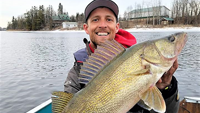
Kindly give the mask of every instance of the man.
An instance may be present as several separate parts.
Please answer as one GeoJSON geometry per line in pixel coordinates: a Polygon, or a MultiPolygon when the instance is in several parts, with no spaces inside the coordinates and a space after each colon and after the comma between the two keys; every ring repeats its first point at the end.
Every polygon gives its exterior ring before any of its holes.
{"type": "MultiPolygon", "coordinates": [[[[114,39],[120,43],[126,48],[131,46],[135,44],[136,40],[134,36],[127,32],[121,29],[119,29],[118,16],[118,12],[119,12],[117,4],[110,0],[95,0],[88,4],[88,5],[85,10],[85,22],[83,26],[83,27],[85,31],[90,37],[90,42],[88,42],[85,38],[84,40],[86,47],[74,53],[75,61],[73,68],[70,70],[67,78],[64,85],[64,91],[70,93],[75,93],[82,89],[85,85],[78,83],[78,78],[81,66],[83,63],[88,57],[96,48],[96,47],[102,43],[106,40],[110,40],[114,39]]],[[[166,112],[169,113],[176,113],[178,110],[179,103],[178,99],[177,82],[173,74],[178,67],[178,64],[177,59],[174,64],[169,71],[165,73],[162,77],[157,83],[156,85],[160,90],[165,100],[167,108],[166,107],[166,112]]],[[[135,105],[130,111],[130,112],[143,113],[153,113],[154,111],[150,111],[146,110],[138,105],[135,105]]]]}

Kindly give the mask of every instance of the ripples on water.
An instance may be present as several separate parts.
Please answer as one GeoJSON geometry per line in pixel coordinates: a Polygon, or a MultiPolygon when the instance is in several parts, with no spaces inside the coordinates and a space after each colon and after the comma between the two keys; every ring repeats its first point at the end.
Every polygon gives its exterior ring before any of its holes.
{"type": "MultiPolygon", "coordinates": [[[[84,32],[1,32],[1,56],[0,89],[0,97],[1,101],[0,106],[0,111],[6,113],[20,113],[25,112],[45,101],[50,98],[52,91],[59,91],[63,90],[63,84],[67,76],[68,71],[72,67],[74,59],[72,54],[79,49],[85,47],[84,43],[82,41],[84,37],[89,38],[84,32]]],[[[187,34],[189,37],[185,47],[178,59],[179,63],[179,67],[175,74],[175,75],[179,82],[179,89],[181,97],[186,96],[200,96],[200,77],[199,73],[200,67],[200,55],[199,51],[200,47],[200,33],[195,32],[191,32],[187,34]]],[[[135,32],[131,33],[137,38],[138,43],[144,41],[158,38],[172,34],[172,32],[155,32],[151,33],[145,32],[143,33],[139,32],[135,32]]]]}
{"type": "Polygon", "coordinates": [[[63,90],[63,84],[69,70],[72,67],[74,59],[72,53],[79,49],[84,47],[84,43],[82,43],[82,39],[88,36],[84,33],[75,33],[41,32],[2,32],[1,35],[2,36],[1,41],[1,66],[0,80],[1,96],[0,111],[7,113],[22,113],[27,111],[45,101],[50,97],[52,91],[59,90],[63,90]]]}
{"type": "Polygon", "coordinates": [[[196,96],[200,97],[200,61],[200,33],[195,33],[197,34],[188,34],[188,42],[187,42],[185,47],[181,54],[180,56],[179,54],[179,61],[181,61],[181,64],[180,62],[179,66],[178,70],[176,74],[179,81],[179,89],[183,89],[179,91],[181,92],[179,93],[186,95],[196,96]]]}

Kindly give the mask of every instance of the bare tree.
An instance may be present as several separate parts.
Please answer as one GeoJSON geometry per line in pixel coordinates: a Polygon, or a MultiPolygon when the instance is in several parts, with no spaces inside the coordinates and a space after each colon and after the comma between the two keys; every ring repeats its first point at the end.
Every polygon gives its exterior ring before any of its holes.
{"type": "Polygon", "coordinates": [[[175,23],[178,24],[191,24],[196,25],[200,24],[200,16],[199,18],[200,10],[200,1],[198,0],[174,0],[172,10],[172,17],[175,18],[175,23]]]}
{"type": "Polygon", "coordinates": [[[187,8],[188,0],[181,0],[180,4],[181,10],[181,14],[182,18],[181,23],[185,24],[185,16],[187,8]]]}
{"type": "Polygon", "coordinates": [[[124,20],[128,20],[128,14],[126,10],[124,13],[124,20]]]}
{"type": "Polygon", "coordinates": [[[194,25],[199,24],[200,24],[199,22],[198,24],[198,15],[200,12],[200,1],[196,1],[194,0],[194,7],[195,5],[194,10],[194,25]]]}
{"type": "Polygon", "coordinates": [[[151,2],[147,3],[146,4],[146,10],[147,8],[146,17],[147,17],[146,22],[146,26],[148,27],[149,22],[150,10],[150,6],[149,8],[150,3],[151,2]]]}
{"type": "Polygon", "coordinates": [[[130,5],[127,9],[128,14],[127,17],[128,15],[128,19],[129,21],[132,17],[132,13],[131,12],[133,9],[132,5],[131,7],[130,5]]]}

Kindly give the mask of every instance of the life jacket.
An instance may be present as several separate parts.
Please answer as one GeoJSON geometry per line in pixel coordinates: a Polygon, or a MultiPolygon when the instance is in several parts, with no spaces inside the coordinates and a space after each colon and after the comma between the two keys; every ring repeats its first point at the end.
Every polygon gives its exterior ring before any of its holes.
{"type": "MultiPolygon", "coordinates": [[[[135,44],[137,43],[135,42],[137,42],[135,37],[130,33],[124,30],[120,29],[119,30],[117,34],[116,32],[115,40],[121,44],[126,48],[127,48],[135,44]]],[[[78,63],[82,63],[86,61],[86,58],[87,60],[89,55],[90,55],[89,51],[91,51],[93,53],[94,51],[90,45],[91,44],[87,44],[87,41],[84,41],[85,45],[86,43],[86,48],[81,49],[74,53],[75,61],[78,63]]]]}

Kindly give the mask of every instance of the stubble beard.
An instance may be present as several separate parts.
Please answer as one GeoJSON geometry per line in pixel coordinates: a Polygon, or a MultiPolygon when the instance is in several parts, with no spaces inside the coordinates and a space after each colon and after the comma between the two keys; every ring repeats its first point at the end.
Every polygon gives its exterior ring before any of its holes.
{"type": "Polygon", "coordinates": [[[96,49],[97,47],[97,45],[95,41],[92,41],[93,44],[96,49]]]}

